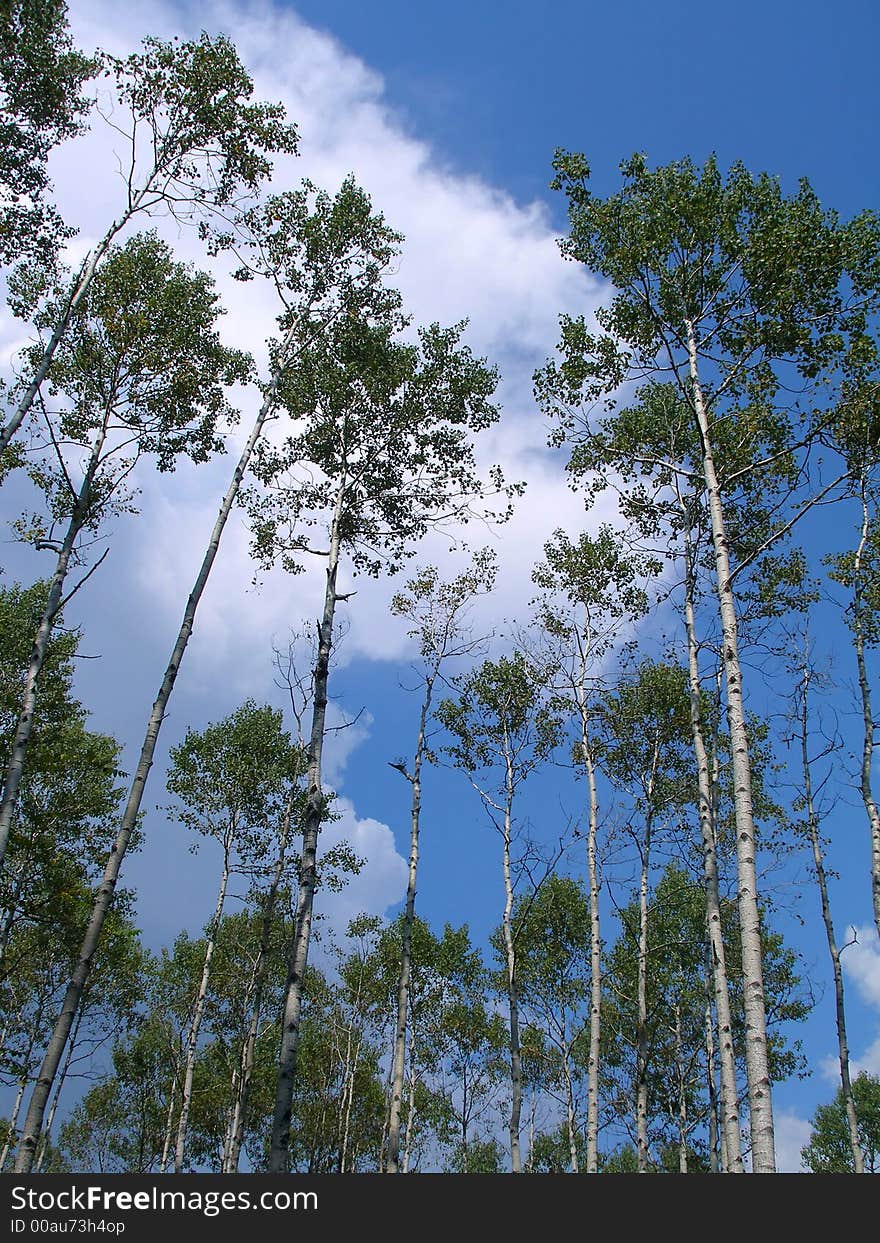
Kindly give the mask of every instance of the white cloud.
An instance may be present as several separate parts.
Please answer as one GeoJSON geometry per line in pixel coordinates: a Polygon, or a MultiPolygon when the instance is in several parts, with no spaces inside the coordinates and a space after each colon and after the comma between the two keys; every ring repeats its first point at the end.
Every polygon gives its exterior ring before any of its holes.
{"type": "Polygon", "coordinates": [[[842,962],[846,975],[852,980],[863,1000],[868,1004],[880,1010],[880,940],[875,929],[869,925],[855,928],[856,938],[855,943],[849,946],[842,955],[842,962]]]}
{"type": "Polygon", "coordinates": [[[359,818],[350,799],[338,798],[333,807],[339,818],[322,828],[320,840],[321,855],[344,840],[352,848],[355,854],[366,862],[358,875],[350,877],[344,888],[338,894],[323,890],[316,901],[316,910],[339,938],[343,935],[349,921],[358,914],[384,915],[388,908],[402,899],[406,888],[407,863],[396,851],[392,830],[385,824],[372,818],[359,818]]]}
{"type": "Polygon", "coordinates": [[[811,1133],[811,1124],[792,1112],[777,1111],[774,1118],[777,1171],[781,1173],[796,1173],[805,1171],[801,1159],[801,1150],[809,1141],[811,1133]]]}

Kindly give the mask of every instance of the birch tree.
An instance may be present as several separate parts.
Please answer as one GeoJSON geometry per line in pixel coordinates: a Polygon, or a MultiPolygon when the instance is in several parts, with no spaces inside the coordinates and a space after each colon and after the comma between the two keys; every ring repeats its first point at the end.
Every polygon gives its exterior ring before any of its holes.
{"type": "MultiPolygon", "coordinates": [[[[256,555],[267,566],[278,560],[289,572],[300,570],[302,553],[313,552],[326,560],[326,579],[313,684],[314,700],[308,745],[307,806],[303,838],[295,937],[290,960],[288,996],[284,1014],[277,1100],[270,1169],[280,1173],[286,1164],[303,983],[308,956],[316,876],[318,837],[327,809],[321,774],[329,675],[337,605],[350,594],[339,587],[340,564],[347,554],[355,571],[378,576],[383,569],[392,571],[428,530],[449,525],[468,512],[483,488],[476,471],[471,435],[491,425],[498,415],[490,400],[497,376],[460,343],[463,324],[443,331],[436,325],[420,331],[417,346],[398,339],[404,326],[397,295],[388,289],[372,306],[337,321],[330,332],[299,356],[297,369],[287,376],[281,395],[290,417],[301,425],[278,446],[262,445],[254,471],[263,488],[252,491],[249,503],[256,555]],[[321,531],[317,545],[308,532],[316,527],[321,531]]],[[[500,475],[493,473],[494,487],[501,487],[500,475]]]]}
{"type": "Polygon", "coordinates": [[[787,199],[776,181],[735,164],[725,179],[711,158],[701,170],[686,159],[651,172],[641,155],[623,164],[624,189],[602,201],[588,190],[589,167],[583,155],[558,152],[554,185],[568,194],[571,229],[562,253],[606,277],[617,290],[609,305],[597,312],[597,332],[582,318],[562,319],[562,362],[549,364],[537,379],[542,404],[558,419],[557,442],[578,438],[578,426],[627,401],[632,389],[621,384],[669,380],[690,414],[699,449],[694,465],[699,472],[710,528],[723,655],[727,713],[736,778],[739,897],[747,986],[749,1103],[755,1172],[775,1170],[772,1105],[767,1068],[766,1019],[761,972],[754,820],[750,804],[750,761],[738,636],[738,609],[727,497],[732,484],[759,480],[770,466],[771,512],[781,513],[769,540],[790,529],[804,508],[835,483],[814,484],[807,497],[795,495],[807,463],[807,449],[832,419],[834,404],[825,386],[841,380],[841,362],[849,345],[865,335],[867,318],[877,301],[878,219],[869,212],[844,225],[822,208],[806,181],[787,199]],[[717,451],[725,431],[731,433],[745,459],[734,468],[717,451]],[[790,400],[792,377],[804,391],[790,400]]]}
{"type": "Polygon", "coordinates": [[[839,1068],[841,1084],[840,1091],[849,1132],[853,1173],[865,1173],[851,1074],[846,1019],[844,980],[841,962],[841,948],[838,943],[831,911],[824,842],[821,830],[821,813],[823,793],[830,774],[827,763],[839,748],[839,740],[822,732],[814,743],[811,725],[811,700],[815,684],[824,682],[811,659],[808,637],[804,635],[803,651],[793,696],[790,741],[798,749],[800,765],[800,791],[795,801],[795,811],[802,813],[801,833],[808,841],[812,858],[812,869],[818,889],[823,923],[832,969],[839,1068]],[[814,772],[822,761],[826,761],[825,773],[814,779],[814,772]]]}
{"type": "Polygon", "coordinates": [[[522,1173],[521,1130],[523,1093],[517,936],[514,920],[517,881],[522,879],[523,864],[514,855],[516,829],[515,808],[517,795],[524,781],[548,755],[558,740],[558,720],[543,702],[544,679],[520,652],[483,663],[476,671],[455,681],[456,699],[444,699],[438,707],[438,718],[453,740],[443,749],[453,762],[468,776],[502,842],[502,870],[504,890],[502,925],[508,1017],[511,1100],[508,1128],[511,1172],[522,1173]]]}
{"type": "Polygon", "coordinates": [[[572,711],[576,725],[575,759],[586,775],[588,796],[586,847],[590,908],[590,1003],[586,1138],[586,1172],[598,1173],[599,1079],[602,989],[599,838],[600,816],[595,754],[597,697],[601,692],[602,676],[617,643],[648,610],[647,578],[660,572],[661,564],[656,558],[622,551],[620,534],[604,524],[594,537],[583,533],[575,542],[558,530],[544,546],[545,559],[533,572],[532,579],[541,590],[538,604],[538,621],[546,637],[553,690],[572,711]]]}
{"type": "Polygon", "coordinates": [[[692,797],[692,772],[687,745],[690,732],[683,670],[674,666],[641,662],[632,681],[625,683],[603,702],[604,731],[603,766],[615,785],[623,789],[632,801],[629,833],[638,853],[638,922],[635,1021],[636,1068],[634,1101],[638,1173],[647,1173],[650,1164],[648,1130],[649,1104],[648,1062],[649,1052],[648,1014],[649,960],[651,953],[651,930],[649,926],[649,900],[652,861],[658,835],[671,829],[669,822],[692,797]]]}
{"type": "MultiPolygon", "coordinates": [[[[579,1139],[580,1125],[577,1106],[577,1087],[582,1064],[576,1053],[585,1029],[592,1020],[592,1001],[587,1015],[583,1005],[590,995],[589,976],[585,964],[592,970],[590,943],[592,933],[589,897],[572,877],[549,876],[535,896],[527,895],[514,907],[514,923],[517,928],[519,994],[523,1008],[555,1054],[561,1074],[562,1102],[565,1117],[564,1128],[569,1166],[572,1173],[580,1172],[579,1139]]],[[[500,946],[504,939],[496,937],[500,946]]]]}
{"type": "Polygon", "coordinates": [[[307,182],[299,192],[289,192],[248,215],[243,242],[248,261],[242,264],[242,280],[259,276],[271,282],[281,302],[278,337],[269,343],[270,368],[268,378],[261,387],[262,401],[222,501],[193,584],[163,678],[149,716],[138,761],[117,835],[109,854],[76,965],[53,1030],[31,1101],[16,1163],[22,1171],[29,1170],[52,1083],[59,1066],[135,826],[164,716],[194,627],[197,609],[218,553],[220,541],[254,451],[268,421],[278,410],[282,381],[300,352],[344,313],[370,306],[379,276],[396,252],[398,237],[372,209],[369,198],[349,179],[335,196],[316,192],[307,182]]]}
{"type": "Polygon", "coordinates": [[[281,826],[287,798],[297,776],[298,757],[289,737],[281,728],[281,713],[248,701],[227,718],[199,732],[189,731],[182,744],[172,749],[166,788],[178,799],[171,813],[192,831],[216,840],[221,847],[222,859],[215,908],[206,930],[203,963],[185,1041],[183,1075],[174,1154],[174,1171],[179,1174],[183,1168],[199,1033],[209,985],[212,961],[231,877],[237,873],[252,875],[266,867],[271,851],[272,839],[281,826]]]}
{"type": "Polygon", "coordinates": [[[436,567],[429,566],[420,571],[392,601],[391,613],[405,618],[412,624],[408,634],[419,641],[423,665],[419,675],[423,692],[412,765],[409,770],[403,762],[392,764],[411,785],[409,868],[402,929],[400,965],[396,1004],[396,1023],[392,1063],[391,1097],[388,1127],[386,1173],[399,1172],[401,1112],[403,1099],[412,945],[419,852],[421,808],[422,769],[429,743],[428,729],[434,692],[443,664],[472,653],[478,642],[465,630],[465,618],[476,596],[492,592],[496,574],[495,561],[490,549],[484,549],[474,557],[472,566],[450,581],[441,581],[436,567]]]}

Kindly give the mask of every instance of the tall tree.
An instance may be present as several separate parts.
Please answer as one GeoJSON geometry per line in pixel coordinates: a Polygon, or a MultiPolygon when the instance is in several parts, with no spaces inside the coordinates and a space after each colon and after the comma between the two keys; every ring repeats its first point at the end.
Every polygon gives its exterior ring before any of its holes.
{"type": "Polygon", "coordinates": [[[684,671],[677,666],[641,661],[634,676],[603,703],[604,731],[603,766],[615,785],[624,790],[631,801],[629,832],[639,856],[637,966],[635,1032],[636,1053],[635,1104],[638,1173],[647,1173],[649,1165],[648,1136],[649,1089],[648,1076],[648,990],[650,945],[649,902],[652,854],[659,831],[676,827],[669,824],[691,800],[693,783],[690,750],[690,724],[684,671]]]}
{"type": "Polygon", "coordinates": [[[599,1088],[602,982],[599,847],[599,805],[596,759],[596,720],[602,672],[621,634],[645,614],[649,603],[644,579],[658,573],[662,565],[656,558],[622,550],[620,535],[608,526],[601,526],[595,537],[583,533],[575,542],[559,530],[544,547],[545,561],[536,567],[531,578],[542,591],[538,601],[538,620],[546,637],[553,690],[573,714],[576,724],[575,759],[587,777],[588,798],[586,848],[590,906],[590,1003],[586,1141],[586,1172],[598,1173],[599,1088]]]}
{"type": "Polygon", "coordinates": [[[824,737],[817,747],[812,742],[811,715],[811,691],[816,682],[821,680],[811,658],[808,636],[804,635],[803,652],[793,699],[791,741],[796,743],[799,753],[801,777],[800,792],[795,802],[795,808],[803,817],[802,832],[809,842],[834,982],[835,1013],[842,1098],[849,1130],[853,1170],[857,1173],[864,1173],[864,1156],[861,1149],[857,1115],[851,1077],[846,1018],[843,971],[831,910],[824,844],[821,829],[821,797],[828,773],[814,783],[814,769],[820,761],[830,757],[839,748],[835,737],[824,737]]]}
{"type": "Polygon", "coordinates": [[[254,876],[269,866],[273,839],[282,826],[286,804],[300,768],[298,751],[281,727],[281,712],[248,700],[230,716],[200,732],[189,730],[183,742],[172,750],[166,788],[178,799],[171,811],[188,829],[216,840],[222,849],[222,861],[215,908],[206,930],[203,963],[186,1036],[183,1076],[174,1155],[174,1171],[179,1174],[183,1168],[199,1033],[210,981],[212,961],[231,876],[236,872],[254,876]]]}
{"type": "Polygon", "coordinates": [[[242,280],[259,275],[270,282],[280,298],[279,337],[270,342],[270,373],[261,389],[263,399],[220,506],[150,715],[122,819],[105,867],[81,949],[46,1051],[31,1101],[16,1164],[21,1172],[29,1170],[49,1093],[65,1047],[137,819],[162,723],[195,622],[196,612],[215,561],[222,536],[252,456],[268,420],[278,411],[282,381],[301,351],[340,316],[370,306],[380,274],[396,252],[398,237],[372,209],[368,196],[348,179],[335,196],[319,193],[307,182],[300,191],[287,193],[248,214],[243,244],[248,261],[242,264],[242,280]]]}
{"type": "Polygon", "coordinates": [[[522,870],[514,856],[516,796],[527,777],[547,757],[559,738],[559,721],[543,702],[545,681],[538,670],[519,651],[510,656],[484,662],[476,671],[454,683],[458,698],[442,700],[436,715],[453,740],[443,749],[470,780],[502,842],[502,869],[505,899],[502,920],[510,1064],[511,1104],[508,1127],[512,1173],[522,1173],[521,1132],[523,1077],[520,1037],[517,932],[514,922],[515,889],[522,870]]]}
{"type": "Polygon", "coordinates": [[[393,1054],[391,1093],[387,1142],[386,1173],[398,1173],[400,1166],[400,1134],[405,1065],[410,981],[412,969],[412,934],[414,926],[421,814],[421,775],[428,743],[428,729],[435,687],[444,663],[473,652],[478,642],[465,628],[466,616],[476,596],[492,592],[496,575],[495,559],[490,550],[484,549],[474,557],[472,566],[450,581],[441,580],[436,567],[428,566],[421,570],[392,601],[392,613],[406,618],[411,624],[410,636],[418,640],[423,664],[420,673],[423,694],[411,770],[402,762],[392,764],[409,782],[412,791],[409,869],[403,921],[396,1010],[397,1014],[393,1054]]]}
{"type": "MultiPolygon", "coordinates": [[[[459,343],[464,325],[442,331],[437,325],[420,331],[418,346],[398,339],[404,326],[398,294],[388,290],[368,309],[339,318],[327,333],[299,355],[297,368],[286,376],[280,397],[299,428],[278,446],[262,445],[254,469],[263,489],[252,489],[250,500],[255,552],[265,565],[277,560],[293,573],[301,569],[301,555],[309,551],[326,559],[326,581],[314,678],[314,699],[308,747],[308,802],[304,828],[295,937],[290,957],[289,988],[283,1024],[278,1093],[270,1166],[276,1173],[286,1167],[302,991],[311,930],[319,830],[327,812],[322,773],[329,672],[337,605],[349,595],[338,586],[341,560],[347,554],[356,572],[394,571],[428,529],[446,526],[467,513],[484,489],[477,474],[471,436],[498,419],[490,400],[496,384],[496,374],[459,343]],[[315,548],[308,530],[322,526],[320,544],[315,548]]],[[[492,486],[502,486],[496,470],[492,486]]]]}
{"type": "Polygon", "coordinates": [[[842,358],[851,342],[865,336],[868,317],[877,304],[878,218],[869,212],[846,225],[824,211],[806,181],[793,198],[785,198],[777,181],[735,165],[725,179],[712,158],[699,170],[687,159],[652,171],[638,154],[623,164],[624,188],[603,202],[588,190],[589,167],[583,155],[558,152],[554,185],[568,194],[571,228],[562,252],[606,277],[617,290],[609,305],[597,312],[599,332],[590,332],[584,319],[563,319],[562,363],[551,363],[538,378],[542,402],[559,420],[559,441],[577,433],[579,399],[604,409],[621,403],[621,384],[670,380],[689,412],[699,444],[693,466],[701,476],[715,564],[715,586],[721,627],[727,713],[735,775],[740,918],[747,985],[749,1103],[755,1172],[775,1170],[772,1105],[767,1064],[766,1012],[760,958],[759,907],[748,735],[738,637],[738,612],[732,552],[728,493],[747,478],[770,513],[791,497],[791,511],[771,526],[770,542],[790,527],[804,507],[793,497],[804,465],[803,451],[832,418],[822,384],[840,379],[842,358]],[[798,401],[789,400],[793,375],[807,388],[798,401]],[[737,452],[725,454],[725,439],[737,452]]]}
{"type": "MultiPolygon", "coordinates": [[[[573,878],[551,875],[534,896],[526,895],[514,906],[513,921],[517,931],[519,998],[524,1011],[552,1050],[559,1066],[565,1114],[564,1130],[571,1172],[578,1173],[580,1168],[579,1122],[577,1116],[577,1082],[582,1061],[575,1055],[586,1027],[592,1020],[592,1003],[588,1018],[584,1012],[584,1004],[589,994],[589,974],[584,965],[590,961],[591,916],[589,900],[581,885],[573,878]]],[[[496,933],[495,941],[503,955],[503,937],[496,933]]],[[[534,1165],[530,1149],[529,1166],[534,1165]]]]}

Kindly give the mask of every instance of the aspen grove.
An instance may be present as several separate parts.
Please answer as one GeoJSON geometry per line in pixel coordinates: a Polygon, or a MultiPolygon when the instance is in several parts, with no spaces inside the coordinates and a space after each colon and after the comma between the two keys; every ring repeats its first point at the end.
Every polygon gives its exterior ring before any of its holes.
{"type": "Polygon", "coordinates": [[[63,0],[11,0],[0,15],[0,264],[19,343],[1,377],[0,498],[10,564],[0,574],[0,1171],[26,1173],[773,1173],[780,1165],[780,1094],[828,1050],[803,1168],[816,1172],[880,1172],[880,1082],[854,1044],[852,955],[880,935],[880,790],[876,770],[880,588],[880,214],[838,215],[802,180],[794,191],[743,163],[625,158],[610,193],[599,194],[587,154],[551,152],[555,202],[567,215],[558,260],[602,290],[598,304],[565,311],[535,367],[526,417],[543,447],[520,452],[505,368],[475,344],[466,298],[443,323],[417,319],[406,240],[353,172],[333,185],[291,176],[306,138],[280,102],[264,100],[227,35],[167,40],[148,34],[130,56],[77,49],[63,0]],[[79,238],[52,186],[53,153],[104,131],[115,148],[118,201],[94,238],[79,238]],[[123,572],[167,606],[168,626],[133,626],[100,651],[89,619],[116,606],[123,572]],[[189,586],[152,549],[159,513],[172,526],[189,586]],[[555,479],[560,514],[533,509],[529,462],[555,479]],[[232,331],[239,296],[261,310],[256,336],[232,331]],[[126,725],[111,737],[96,688],[101,678],[126,725]],[[185,910],[162,900],[175,871],[188,878],[185,910]],[[233,599],[272,618],[242,635],[233,599]],[[875,921],[856,930],[846,883],[875,921]]]}

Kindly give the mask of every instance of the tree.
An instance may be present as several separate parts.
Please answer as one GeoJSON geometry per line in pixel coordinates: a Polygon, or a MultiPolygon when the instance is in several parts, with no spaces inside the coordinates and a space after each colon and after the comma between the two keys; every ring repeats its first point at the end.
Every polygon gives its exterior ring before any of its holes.
{"type": "Polygon", "coordinates": [[[519,651],[511,656],[485,662],[471,674],[454,682],[458,698],[443,700],[436,715],[453,740],[444,749],[455,765],[465,772],[480,797],[491,823],[502,840],[502,865],[505,899],[502,921],[508,1017],[511,1093],[509,1125],[511,1172],[521,1173],[520,1127],[523,1091],[516,934],[513,918],[516,882],[513,851],[515,826],[514,809],[517,792],[528,775],[545,759],[558,740],[558,720],[543,702],[544,679],[519,651]]]}
{"type": "Polygon", "coordinates": [[[254,876],[267,868],[274,836],[282,831],[286,805],[301,770],[300,756],[289,735],[281,729],[281,712],[248,700],[230,716],[198,733],[190,729],[183,742],[172,750],[166,788],[179,800],[171,812],[189,829],[219,842],[222,850],[222,863],[214,913],[206,931],[203,963],[186,1036],[184,1069],[174,1157],[175,1174],[182,1172],[199,1033],[210,980],[211,966],[231,875],[236,872],[254,876]]]}
{"type": "MultiPolygon", "coordinates": [[[[809,1143],[802,1150],[802,1159],[813,1173],[854,1173],[855,1167],[843,1091],[840,1087],[832,1103],[818,1106],[812,1122],[813,1131],[809,1143]]],[[[859,1145],[864,1156],[864,1172],[880,1174],[880,1079],[862,1072],[852,1082],[852,1092],[858,1119],[859,1145]]]]}
{"type": "Polygon", "coordinates": [[[401,1114],[404,1079],[410,979],[412,970],[411,950],[415,911],[421,807],[421,772],[428,744],[427,726],[430,718],[434,689],[444,663],[472,652],[477,642],[463,628],[466,614],[476,596],[492,592],[496,575],[495,560],[490,550],[484,549],[474,557],[472,566],[450,581],[441,581],[436,567],[428,566],[421,570],[392,601],[391,613],[407,618],[411,625],[410,636],[419,639],[423,667],[420,673],[423,692],[415,749],[411,771],[401,762],[393,765],[410,784],[412,792],[410,854],[397,991],[397,1017],[393,1055],[391,1098],[388,1128],[386,1173],[398,1173],[399,1167],[401,1114]]]}
{"type": "MultiPolygon", "coordinates": [[[[283,1025],[277,1109],[273,1132],[271,1167],[275,1173],[285,1169],[303,982],[307,964],[315,886],[318,834],[327,809],[321,774],[330,663],[337,604],[349,594],[339,591],[338,578],[343,553],[350,557],[354,571],[378,575],[383,567],[393,572],[421,536],[466,515],[483,488],[476,471],[471,434],[487,428],[498,416],[490,400],[496,384],[496,374],[459,343],[464,325],[442,331],[437,325],[420,331],[418,346],[398,339],[404,326],[398,294],[378,289],[374,306],[345,315],[299,356],[297,369],[286,376],[280,397],[299,428],[279,446],[262,445],[253,469],[264,490],[253,489],[249,500],[255,551],[263,565],[279,560],[286,569],[298,573],[304,551],[326,558],[326,583],[314,677],[314,702],[308,746],[308,805],[304,827],[296,933],[290,959],[289,990],[283,1025]],[[317,550],[307,532],[319,524],[324,529],[317,550]]],[[[496,489],[502,485],[498,471],[492,473],[496,489]]]]}
{"type": "Polygon", "coordinates": [[[690,725],[684,671],[674,665],[640,662],[635,677],[602,703],[604,743],[601,764],[616,786],[623,789],[632,801],[629,831],[639,856],[639,876],[636,1003],[636,1068],[635,1101],[638,1171],[644,1174],[648,1169],[648,1019],[649,891],[652,854],[656,833],[664,828],[664,818],[675,817],[692,798],[693,776],[689,759],[690,725]]]}
{"type": "Polygon", "coordinates": [[[179,456],[200,462],[222,448],[216,423],[231,414],[224,387],[248,377],[247,357],[222,347],[216,329],[217,301],[210,278],[173,262],[168,248],[153,235],[134,238],[122,248],[111,252],[88,294],[79,304],[62,347],[54,355],[47,382],[66,399],[61,411],[50,413],[43,402],[48,454],[31,465],[28,472],[45,495],[52,524],[47,528],[40,517],[18,527],[37,548],[54,551],[56,560],[43,612],[35,631],[16,733],[6,770],[0,809],[0,861],[2,865],[26,756],[42,665],[71,567],[86,555],[81,538],[92,544],[99,538],[104,519],[132,505],[124,486],[142,456],[154,456],[160,471],[173,471],[179,456]],[[75,456],[85,458],[80,480],[75,456]],[[64,529],[61,538],[55,537],[56,522],[64,529]]]}
{"type": "Polygon", "coordinates": [[[824,737],[818,751],[814,752],[811,742],[811,688],[821,678],[811,659],[808,637],[805,633],[799,683],[796,687],[792,707],[792,741],[799,745],[801,768],[801,790],[795,801],[795,810],[803,813],[801,832],[809,842],[834,982],[836,1023],[842,1098],[849,1130],[853,1171],[857,1173],[864,1173],[864,1159],[860,1144],[857,1116],[851,1078],[846,1019],[843,971],[831,912],[824,844],[821,828],[821,798],[828,774],[822,775],[814,791],[814,767],[837,749],[837,739],[824,737]]]}
{"type": "Polygon", "coordinates": [[[205,236],[212,214],[240,211],[239,200],[252,196],[271,173],[271,155],[297,151],[296,129],[286,121],[283,106],[250,102],[254,87],[232,44],[222,35],[212,40],[205,32],[195,41],[144,39],[143,50],[124,59],[102,54],[98,61],[105,76],[112,79],[118,105],[111,124],[124,137],[123,176],[126,194],[122,209],[65,287],[61,287],[52,268],[19,267],[12,285],[12,307],[16,314],[26,318],[47,299],[52,309],[42,311],[47,338],[33,356],[15,408],[0,437],[1,456],[29,412],[47,377],[53,358],[81,301],[85,298],[113,242],[134,217],[166,211],[179,221],[198,220],[205,236]]]}
{"type": "MultiPolygon", "coordinates": [[[[606,409],[627,401],[632,380],[638,392],[657,380],[670,380],[691,417],[696,449],[691,472],[700,479],[710,529],[735,780],[740,913],[747,988],[749,1101],[755,1172],[771,1172],[775,1165],[760,943],[754,821],[750,801],[750,756],[738,638],[737,571],[728,500],[731,489],[750,487],[754,508],[771,517],[763,549],[792,527],[804,506],[777,521],[776,515],[801,482],[805,451],[832,419],[823,385],[839,379],[847,348],[865,337],[868,318],[877,305],[878,218],[869,212],[844,225],[823,210],[806,181],[793,198],[785,198],[776,180],[735,165],[725,180],[712,158],[699,170],[688,159],[651,171],[640,154],[623,164],[624,189],[602,202],[587,189],[589,166],[582,155],[557,152],[555,187],[566,190],[572,231],[562,244],[564,254],[606,277],[617,291],[609,306],[597,312],[599,332],[590,333],[584,319],[562,319],[562,363],[551,363],[538,377],[538,396],[559,421],[558,443],[577,432],[579,400],[606,409]],[[804,395],[789,404],[792,376],[804,385],[804,395]]],[[[646,446],[641,460],[656,465],[665,459],[646,446]]]]}
{"type": "Polygon", "coordinates": [[[649,607],[643,579],[659,572],[660,564],[655,558],[622,551],[620,534],[604,524],[594,537],[583,533],[575,543],[559,529],[544,547],[545,561],[534,569],[532,579],[539,588],[538,619],[546,639],[545,659],[549,662],[554,693],[573,715],[578,733],[575,745],[576,766],[586,773],[588,789],[587,867],[590,898],[590,1005],[586,1140],[586,1167],[589,1174],[598,1172],[599,1082],[599,1058],[601,1038],[601,946],[599,854],[598,850],[599,810],[595,753],[600,670],[610,657],[621,629],[643,616],[649,607]]]}
{"type": "MultiPolygon", "coordinates": [[[[590,949],[591,921],[589,903],[581,885],[570,877],[550,875],[535,895],[524,895],[514,907],[513,924],[516,931],[519,998],[523,1009],[557,1058],[561,1074],[565,1120],[562,1132],[567,1142],[567,1160],[573,1174],[580,1171],[580,1138],[576,1104],[576,1084],[580,1069],[575,1051],[592,1016],[592,1006],[588,1020],[583,1011],[584,1003],[589,995],[590,974],[583,969],[590,949]]],[[[496,932],[494,941],[503,958],[503,936],[496,932]]],[[[529,1167],[534,1168],[535,1154],[530,1148],[529,1167]]]]}
{"type": "Polygon", "coordinates": [[[279,340],[270,343],[270,377],[262,388],[263,400],[223,498],[186,606],[162,681],[148,719],[140,754],[119,828],[104,869],[78,959],[53,1029],[30,1105],[17,1161],[22,1172],[29,1169],[51,1086],[60,1063],[136,823],[161,726],[194,625],[197,610],[219,549],[221,538],[255,448],[267,422],[277,412],[282,377],[304,347],[345,311],[368,305],[380,273],[396,251],[397,237],[372,210],[368,197],[351,181],[346,182],[335,197],[314,193],[310,184],[273,200],[247,216],[247,243],[256,256],[242,274],[249,280],[256,272],[273,284],[281,302],[279,340]]]}

